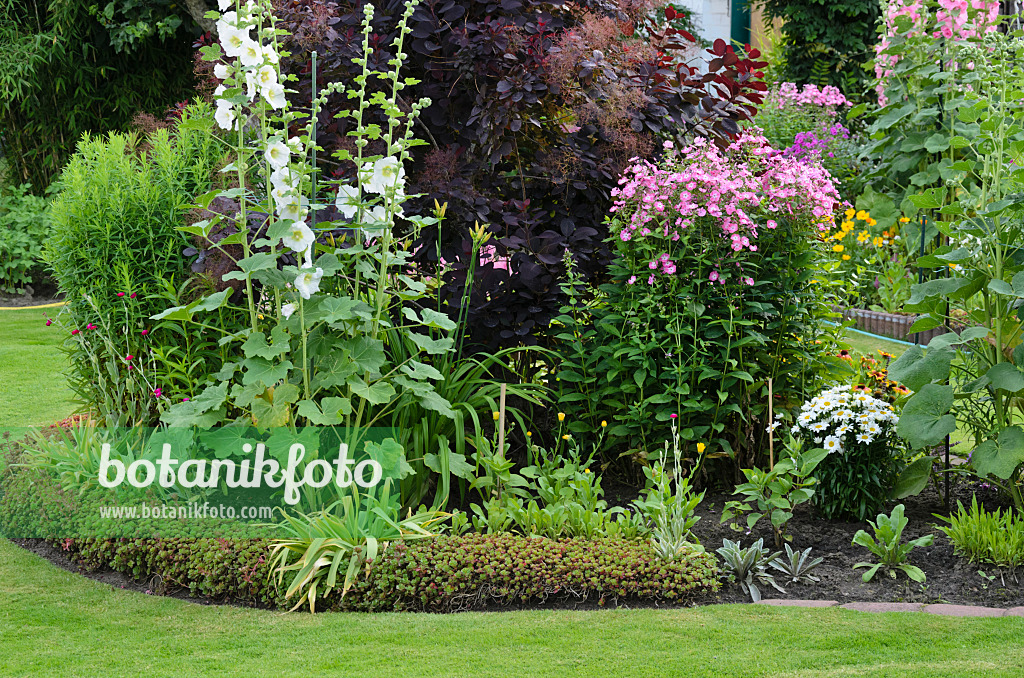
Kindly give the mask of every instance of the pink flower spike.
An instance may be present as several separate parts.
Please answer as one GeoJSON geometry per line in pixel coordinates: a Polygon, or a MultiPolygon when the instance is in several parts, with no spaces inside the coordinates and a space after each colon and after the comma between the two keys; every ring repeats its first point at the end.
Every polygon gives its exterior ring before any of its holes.
{"type": "Polygon", "coordinates": [[[160,388],[156,388],[153,392],[153,396],[158,398],[162,396],[162,391],[160,388]]]}
{"type": "Polygon", "coordinates": [[[125,293],[123,292],[118,292],[117,295],[117,297],[124,297],[125,295],[125,293]]]}

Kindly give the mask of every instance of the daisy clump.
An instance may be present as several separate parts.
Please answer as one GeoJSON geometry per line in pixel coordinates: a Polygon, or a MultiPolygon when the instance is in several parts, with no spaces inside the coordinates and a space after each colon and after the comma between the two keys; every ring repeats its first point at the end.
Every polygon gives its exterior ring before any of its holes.
{"type": "Polygon", "coordinates": [[[816,501],[823,514],[828,518],[843,517],[862,519],[874,513],[889,496],[904,465],[904,449],[894,432],[899,417],[893,405],[874,397],[870,388],[859,386],[839,385],[826,390],[803,404],[791,430],[793,435],[815,443],[830,453],[817,469],[819,485],[816,501]]]}

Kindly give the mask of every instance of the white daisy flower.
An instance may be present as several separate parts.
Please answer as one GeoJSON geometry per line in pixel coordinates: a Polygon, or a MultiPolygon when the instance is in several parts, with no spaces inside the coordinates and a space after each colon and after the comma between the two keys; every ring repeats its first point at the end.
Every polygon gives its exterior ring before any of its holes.
{"type": "Polygon", "coordinates": [[[830,453],[834,452],[838,452],[842,451],[840,440],[834,436],[829,436],[824,439],[823,447],[826,451],[830,453]]]}

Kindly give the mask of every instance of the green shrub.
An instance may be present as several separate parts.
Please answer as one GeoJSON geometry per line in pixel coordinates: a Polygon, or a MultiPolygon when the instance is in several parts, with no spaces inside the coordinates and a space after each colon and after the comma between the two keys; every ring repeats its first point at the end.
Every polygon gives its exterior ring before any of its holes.
{"type": "Polygon", "coordinates": [[[27,285],[38,284],[45,274],[42,258],[42,244],[50,229],[48,200],[28,193],[31,187],[27,184],[10,187],[6,192],[0,189],[0,292],[21,294],[27,285]]]}
{"type": "Polygon", "coordinates": [[[192,397],[196,386],[205,382],[207,373],[218,369],[216,338],[185,330],[180,323],[153,323],[148,318],[167,307],[190,300],[197,293],[184,284],[193,277],[184,250],[193,243],[179,230],[195,196],[208,190],[222,156],[218,139],[210,134],[211,110],[201,103],[187,110],[176,130],[158,130],[143,140],[138,134],[111,134],[104,138],[84,137],[62,176],[51,210],[53,236],[45,244],[44,255],[69,303],[61,313],[59,325],[67,332],[71,366],[69,381],[80,400],[90,409],[127,416],[127,423],[150,424],[158,408],[153,394],[192,397]],[[137,360],[130,370],[127,355],[137,360]],[[138,359],[144,355],[146,370],[138,359]]]}
{"type": "Polygon", "coordinates": [[[986,511],[979,507],[975,495],[969,509],[965,508],[962,503],[958,501],[958,511],[949,517],[937,516],[940,520],[947,522],[949,526],[939,526],[953,544],[957,554],[967,558],[973,563],[989,563],[999,567],[1014,569],[1024,563],[1024,517],[1008,510],[1004,513],[998,509],[993,512],[986,511]]]}

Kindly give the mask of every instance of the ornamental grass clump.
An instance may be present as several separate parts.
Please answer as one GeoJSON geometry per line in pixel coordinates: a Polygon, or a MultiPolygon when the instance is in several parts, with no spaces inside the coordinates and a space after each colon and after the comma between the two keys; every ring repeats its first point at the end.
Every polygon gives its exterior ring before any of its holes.
{"type": "Polygon", "coordinates": [[[791,433],[820,444],[829,454],[818,466],[815,473],[817,480],[815,502],[826,519],[846,517],[862,520],[876,511],[889,496],[902,469],[902,451],[893,430],[898,419],[894,406],[873,397],[869,388],[841,385],[830,388],[803,405],[791,433]]]}

